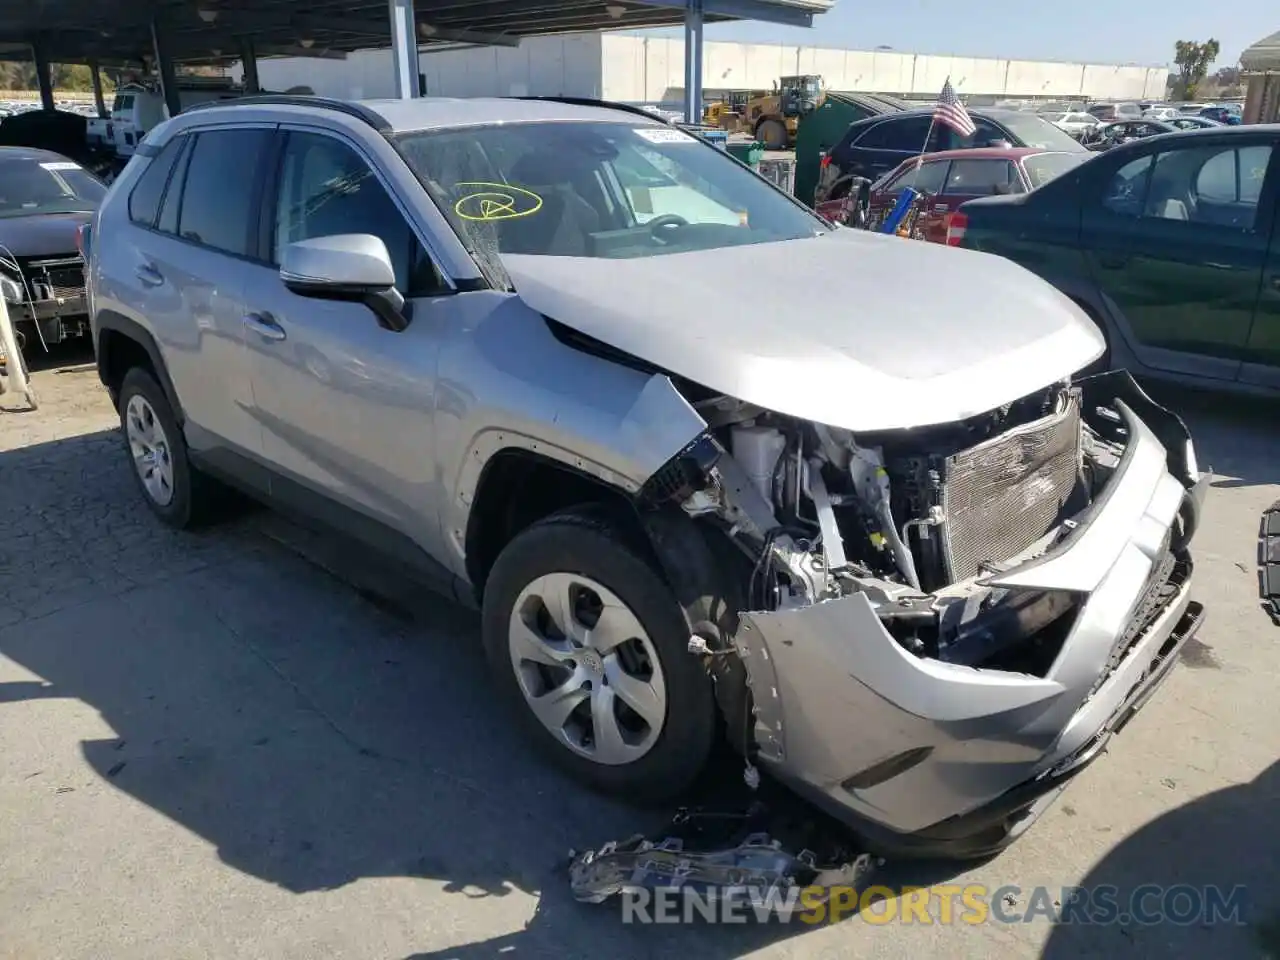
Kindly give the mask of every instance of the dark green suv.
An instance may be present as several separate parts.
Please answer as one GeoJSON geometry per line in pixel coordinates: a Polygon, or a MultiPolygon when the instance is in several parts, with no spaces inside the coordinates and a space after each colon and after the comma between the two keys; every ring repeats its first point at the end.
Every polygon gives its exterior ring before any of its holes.
{"type": "Polygon", "coordinates": [[[1027,195],[978,199],[964,204],[949,224],[948,243],[1002,255],[1041,275],[1078,303],[1104,329],[1109,347],[1106,363],[1149,376],[1221,387],[1280,392],[1280,228],[1276,211],[1280,200],[1280,124],[1172,133],[1116,147],[1027,195]]]}

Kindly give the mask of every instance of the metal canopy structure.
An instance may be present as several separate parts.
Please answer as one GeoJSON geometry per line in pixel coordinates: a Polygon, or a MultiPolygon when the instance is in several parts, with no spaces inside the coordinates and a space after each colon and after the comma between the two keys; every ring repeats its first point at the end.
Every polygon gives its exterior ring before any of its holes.
{"type": "Polygon", "coordinates": [[[244,62],[247,84],[255,86],[257,57],[278,55],[341,58],[354,50],[391,46],[400,96],[418,95],[416,57],[419,46],[443,44],[490,44],[516,46],[521,37],[562,33],[685,25],[687,109],[701,102],[702,23],[738,19],[752,19],[796,26],[811,26],[813,15],[828,10],[835,0],[471,0],[93,0],[0,0],[0,59],[35,59],[46,109],[54,108],[47,80],[50,62],[143,68],[159,75],[171,112],[178,112],[174,66],[244,62]]]}

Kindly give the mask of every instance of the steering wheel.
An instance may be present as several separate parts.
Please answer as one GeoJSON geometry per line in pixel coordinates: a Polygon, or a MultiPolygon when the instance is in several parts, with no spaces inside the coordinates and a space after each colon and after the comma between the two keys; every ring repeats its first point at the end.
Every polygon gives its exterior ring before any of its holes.
{"type": "Polygon", "coordinates": [[[656,239],[663,240],[659,233],[662,231],[689,225],[689,221],[679,215],[670,213],[657,216],[650,220],[646,225],[649,231],[654,235],[656,239]]]}

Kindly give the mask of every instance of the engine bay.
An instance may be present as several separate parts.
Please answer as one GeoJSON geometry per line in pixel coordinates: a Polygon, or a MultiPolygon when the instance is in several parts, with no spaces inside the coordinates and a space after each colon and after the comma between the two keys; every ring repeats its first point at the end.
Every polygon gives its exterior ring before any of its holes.
{"type": "Polygon", "coordinates": [[[866,594],[886,628],[912,654],[975,666],[999,666],[1037,673],[1046,669],[1070,624],[1077,599],[1064,593],[984,587],[983,578],[1035,557],[1071,531],[1074,517],[1090,507],[1121,459],[1123,434],[1106,438],[1086,422],[1080,388],[1063,381],[993,411],[962,422],[866,436],[778,414],[682,383],[679,387],[708,425],[706,431],[648,481],[647,498],[678,503],[687,515],[716,525],[751,562],[746,608],[753,611],[780,611],[860,593],[866,594]]]}

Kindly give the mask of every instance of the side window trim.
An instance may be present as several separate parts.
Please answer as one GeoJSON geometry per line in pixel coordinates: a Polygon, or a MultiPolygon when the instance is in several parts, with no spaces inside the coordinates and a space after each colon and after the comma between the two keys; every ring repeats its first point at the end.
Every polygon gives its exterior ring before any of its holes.
{"type": "MultiPolygon", "coordinates": [[[[326,137],[336,141],[351,149],[368,167],[404,220],[411,234],[416,239],[445,286],[435,297],[458,292],[457,282],[444,268],[438,245],[420,229],[413,216],[382,169],[357,140],[331,128],[298,122],[287,122],[278,125],[278,144],[275,155],[277,162],[283,153],[285,143],[290,133],[302,133],[326,137]]],[[[262,195],[261,216],[267,219],[265,256],[269,262],[274,244],[275,212],[280,182],[277,175],[262,195]]]]}

